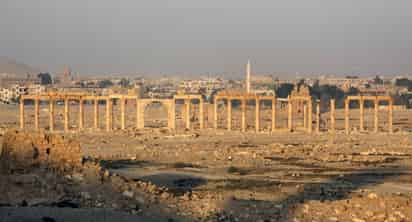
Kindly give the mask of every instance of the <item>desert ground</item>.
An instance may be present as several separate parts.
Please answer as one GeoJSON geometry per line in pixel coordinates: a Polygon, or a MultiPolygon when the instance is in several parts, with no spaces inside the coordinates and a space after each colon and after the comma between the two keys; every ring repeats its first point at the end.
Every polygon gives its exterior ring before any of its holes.
{"type": "MultiPolygon", "coordinates": [[[[34,221],[73,221],[67,218],[75,218],[79,221],[282,221],[302,222],[307,221],[412,221],[412,110],[394,110],[394,134],[387,133],[387,112],[383,108],[380,113],[380,133],[373,133],[373,108],[365,110],[365,121],[366,133],[356,130],[359,124],[359,110],[353,109],[351,113],[351,135],[343,133],[343,109],[337,109],[336,134],[328,133],[329,115],[327,110],[322,111],[321,132],[309,134],[299,129],[302,125],[302,113],[297,113],[294,121],[297,131],[286,132],[286,110],[278,112],[277,123],[279,130],[270,134],[270,106],[262,109],[262,132],[254,133],[254,110],[252,104],[248,108],[248,132],[240,132],[240,113],[237,107],[233,109],[233,131],[226,130],[225,107],[220,108],[219,129],[197,130],[196,105],[192,112],[194,129],[186,131],[180,109],[177,114],[177,130],[166,130],[166,112],[163,107],[155,105],[147,108],[147,129],[137,130],[135,126],[135,117],[132,104],[128,104],[127,129],[106,132],[104,125],[104,106],[100,107],[100,130],[88,129],[93,126],[93,107],[86,105],[85,120],[86,129],[77,132],[77,113],[72,111],[71,122],[72,132],[62,133],[62,106],[56,106],[56,133],[80,143],[84,166],[82,172],[70,173],[59,176],[45,169],[39,169],[31,173],[17,172],[1,175],[0,186],[0,219],[10,221],[20,221],[25,218],[34,221]],[[96,169],[104,172],[103,179],[95,176],[96,169]]],[[[0,143],[7,131],[18,128],[18,106],[0,104],[0,143]]],[[[33,120],[32,107],[27,106],[25,132],[33,131],[33,120]]],[[[40,125],[46,129],[48,123],[47,104],[41,106],[40,125]]],[[[119,129],[119,118],[116,114],[115,127],[119,129]]],[[[206,126],[213,127],[210,117],[206,126]]],[[[77,110],[74,103],[71,109],[77,110]]]]}

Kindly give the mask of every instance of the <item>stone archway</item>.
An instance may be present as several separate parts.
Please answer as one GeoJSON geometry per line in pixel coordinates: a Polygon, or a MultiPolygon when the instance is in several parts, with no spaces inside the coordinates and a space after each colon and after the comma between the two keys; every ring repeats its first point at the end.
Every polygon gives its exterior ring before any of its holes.
{"type": "Polygon", "coordinates": [[[167,110],[167,127],[171,129],[175,129],[175,111],[174,100],[172,99],[140,99],[137,106],[138,108],[138,115],[137,113],[138,118],[137,123],[137,127],[140,129],[145,128],[145,113],[147,106],[154,103],[158,103],[165,107],[167,110]]]}

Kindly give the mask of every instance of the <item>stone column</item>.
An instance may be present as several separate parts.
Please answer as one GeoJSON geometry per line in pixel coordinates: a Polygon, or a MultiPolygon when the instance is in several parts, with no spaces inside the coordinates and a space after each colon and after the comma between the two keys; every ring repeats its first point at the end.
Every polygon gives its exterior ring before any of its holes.
{"type": "Polygon", "coordinates": [[[202,99],[200,99],[199,102],[199,121],[200,129],[203,129],[205,126],[204,121],[205,123],[204,112],[204,103],[202,99]]]}
{"type": "Polygon", "coordinates": [[[307,118],[308,116],[307,120],[308,124],[307,125],[307,129],[308,133],[312,133],[312,121],[313,123],[312,117],[313,109],[312,100],[310,100],[312,99],[308,100],[308,111],[307,118]]]}
{"type": "Polygon", "coordinates": [[[217,114],[218,108],[218,100],[216,97],[214,100],[214,111],[213,115],[214,119],[214,128],[217,129],[218,127],[218,118],[217,114]]]}
{"type": "Polygon", "coordinates": [[[98,99],[94,99],[94,128],[97,129],[99,128],[99,101],[98,99]]]}
{"type": "Polygon", "coordinates": [[[20,128],[23,129],[25,125],[24,120],[25,122],[24,113],[24,99],[22,98],[20,98],[20,105],[19,103],[20,111],[20,128]]]}
{"type": "Polygon", "coordinates": [[[272,122],[271,128],[273,133],[276,129],[276,100],[277,102],[276,97],[272,99],[272,119],[271,124],[272,122]]]}
{"type": "Polygon", "coordinates": [[[316,133],[319,133],[320,131],[320,102],[318,99],[316,102],[316,133]]]}
{"type": "Polygon", "coordinates": [[[70,121],[69,116],[69,104],[70,100],[67,98],[65,98],[64,103],[64,129],[65,131],[69,131],[69,124],[70,126],[69,121],[70,121]]]}
{"type": "Polygon", "coordinates": [[[175,120],[176,116],[175,111],[175,102],[173,99],[172,101],[169,105],[168,110],[168,126],[170,129],[174,129],[176,128],[175,125],[175,120]]]}
{"type": "Polygon", "coordinates": [[[49,127],[50,131],[54,131],[54,115],[55,117],[54,112],[55,114],[54,106],[54,102],[55,104],[54,98],[50,98],[49,101],[49,127]]]}
{"type": "Polygon", "coordinates": [[[291,98],[289,95],[288,100],[288,127],[289,131],[293,131],[293,119],[291,118],[293,118],[292,114],[293,116],[293,110],[291,98]]]}
{"type": "Polygon", "coordinates": [[[139,129],[143,129],[144,127],[144,116],[145,106],[146,106],[145,102],[141,101],[139,101],[137,107],[137,115],[138,119],[137,122],[137,128],[139,129]]]}
{"type": "Polygon", "coordinates": [[[39,98],[36,97],[34,100],[34,117],[35,121],[34,122],[34,126],[35,130],[39,130],[39,98]]]}
{"type": "Polygon", "coordinates": [[[247,102],[245,98],[244,97],[241,101],[241,126],[242,132],[246,132],[246,104],[247,106],[246,102],[247,102]]]}
{"type": "Polygon", "coordinates": [[[345,115],[344,113],[345,117],[344,115],[345,121],[345,133],[348,134],[350,133],[349,124],[349,105],[350,101],[351,100],[345,99],[345,115]]]}
{"type": "Polygon", "coordinates": [[[308,115],[307,111],[307,107],[308,108],[306,104],[304,104],[303,107],[303,125],[304,129],[307,129],[307,113],[308,115]]]}
{"type": "Polygon", "coordinates": [[[388,109],[389,107],[388,114],[388,121],[389,133],[393,133],[393,101],[391,98],[389,101],[389,105],[388,109]]]}
{"type": "Polygon", "coordinates": [[[360,111],[359,116],[360,114],[359,119],[360,123],[359,130],[360,132],[364,131],[364,101],[362,97],[361,97],[359,101],[360,105],[360,111]]]}
{"type": "Polygon", "coordinates": [[[331,127],[330,131],[331,133],[335,133],[335,99],[331,99],[330,102],[330,127],[331,127]]]}
{"type": "Polygon", "coordinates": [[[227,101],[227,129],[230,131],[232,127],[232,102],[230,98],[228,98],[227,101]]]}
{"type": "Polygon", "coordinates": [[[189,129],[190,129],[191,125],[190,120],[190,109],[191,101],[190,99],[186,99],[184,100],[185,108],[185,118],[186,128],[189,129]]]}
{"type": "Polygon", "coordinates": [[[139,99],[136,99],[135,103],[136,101],[136,117],[135,115],[136,121],[136,128],[139,128],[139,99]]]}
{"type": "Polygon", "coordinates": [[[376,98],[375,97],[374,104],[374,132],[377,133],[378,131],[378,127],[379,127],[378,123],[379,119],[378,115],[379,109],[378,111],[379,105],[379,100],[376,98]]]}
{"type": "Polygon", "coordinates": [[[111,117],[112,119],[112,106],[111,104],[112,102],[110,98],[107,98],[106,101],[106,131],[111,131],[112,129],[112,122],[111,117]]]}
{"type": "Polygon", "coordinates": [[[125,105],[126,101],[124,97],[120,98],[121,119],[121,128],[123,131],[126,127],[125,111],[125,105]]]}
{"type": "Polygon", "coordinates": [[[79,102],[79,130],[82,130],[83,128],[84,122],[83,118],[84,120],[84,112],[83,103],[84,103],[83,99],[80,99],[79,102]]]}
{"type": "Polygon", "coordinates": [[[260,101],[257,97],[255,104],[255,109],[256,107],[255,114],[255,131],[258,132],[260,131],[260,101]]]}

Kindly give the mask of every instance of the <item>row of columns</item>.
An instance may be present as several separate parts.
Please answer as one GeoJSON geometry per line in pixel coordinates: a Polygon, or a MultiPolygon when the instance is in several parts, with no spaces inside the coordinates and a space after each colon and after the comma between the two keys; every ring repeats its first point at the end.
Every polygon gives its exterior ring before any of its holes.
{"type": "MultiPolygon", "coordinates": [[[[244,132],[246,131],[246,117],[247,103],[248,99],[238,99],[224,98],[223,100],[227,100],[227,129],[232,131],[232,100],[241,100],[241,131],[244,132]]],[[[304,127],[310,134],[312,131],[312,103],[308,101],[304,108],[304,127]]],[[[255,99],[255,131],[258,132],[260,131],[260,110],[261,102],[268,99],[255,99]]],[[[272,132],[276,130],[276,106],[277,102],[276,98],[271,99],[272,103],[271,108],[272,113],[271,114],[271,128],[272,132]]],[[[293,101],[289,99],[288,102],[288,128],[291,132],[293,129],[293,101]]],[[[214,128],[217,129],[218,127],[218,103],[219,99],[215,99],[214,108],[214,128]]]]}
{"type": "MultiPolygon", "coordinates": [[[[99,128],[99,100],[106,100],[106,130],[111,131],[113,127],[113,100],[110,98],[106,99],[94,99],[94,129],[99,128]]],[[[225,98],[227,101],[227,129],[232,130],[232,100],[241,100],[241,131],[246,132],[246,115],[247,99],[237,99],[225,98]]],[[[308,132],[312,132],[312,101],[307,101],[303,107],[304,123],[304,127],[308,132]]],[[[184,99],[184,116],[186,128],[191,129],[190,115],[191,109],[191,99],[184,99]]],[[[330,99],[330,132],[335,134],[336,125],[335,114],[335,99],[330,99]]],[[[120,115],[121,129],[126,129],[126,98],[120,98],[120,115]]],[[[55,99],[50,98],[49,107],[49,121],[50,131],[54,131],[55,122],[54,118],[55,114],[55,99]]],[[[64,98],[64,130],[69,132],[69,124],[70,120],[69,113],[69,98],[64,98]]],[[[256,99],[255,112],[255,131],[260,132],[260,102],[267,99],[256,99]]],[[[383,100],[388,102],[388,127],[389,132],[393,132],[393,100],[383,100]]],[[[377,97],[374,101],[374,132],[378,132],[379,120],[379,100],[377,97]]],[[[288,102],[288,130],[293,131],[293,101],[289,97],[288,102]]],[[[39,99],[34,99],[34,129],[39,130],[39,99]]],[[[364,130],[364,100],[360,96],[359,119],[360,132],[364,130]]],[[[84,99],[79,99],[79,129],[84,129],[84,99]]],[[[145,121],[139,115],[143,116],[142,109],[145,107],[140,107],[136,99],[136,127],[141,128],[145,126],[138,122],[145,121]]],[[[345,131],[348,135],[349,131],[349,105],[350,101],[358,99],[347,99],[345,102],[345,131]]],[[[168,115],[169,127],[175,128],[175,122],[171,120],[175,118],[175,105],[171,103],[167,105],[170,111],[168,115]]],[[[271,129],[275,132],[276,126],[276,97],[272,101],[272,114],[271,129]]],[[[199,124],[201,129],[204,128],[204,106],[203,101],[199,100],[199,124]]],[[[316,101],[316,121],[315,131],[320,132],[320,102],[316,101]]],[[[24,129],[24,101],[20,100],[20,127],[24,129]]],[[[214,127],[218,129],[218,114],[217,109],[219,100],[215,100],[214,109],[214,127]]]]}
{"type": "MultiPolygon", "coordinates": [[[[355,99],[359,101],[359,131],[364,131],[364,103],[366,100],[361,97],[360,99],[355,99]]],[[[391,99],[386,99],[384,100],[388,102],[388,130],[391,134],[393,131],[393,100],[391,99]]],[[[374,104],[374,132],[378,132],[379,130],[379,100],[380,99],[376,98],[373,100],[374,104]]],[[[346,99],[345,102],[345,130],[346,134],[350,134],[350,122],[349,124],[350,110],[350,99],[346,99]]],[[[335,120],[334,119],[334,114],[331,113],[331,119],[335,120]]],[[[335,128],[334,126],[330,128],[335,128]]]]}

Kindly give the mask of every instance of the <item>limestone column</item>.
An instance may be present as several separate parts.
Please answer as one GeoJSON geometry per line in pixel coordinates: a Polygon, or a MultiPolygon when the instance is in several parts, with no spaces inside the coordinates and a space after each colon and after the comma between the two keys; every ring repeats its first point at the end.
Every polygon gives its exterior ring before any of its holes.
{"type": "Polygon", "coordinates": [[[335,99],[331,99],[330,102],[330,124],[331,130],[330,128],[331,133],[335,133],[335,99]]]}
{"type": "Polygon", "coordinates": [[[307,121],[308,119],[307,123],[308,121],[307,127],[308,133],[312,133],[312,122],[313,122],[312,118],[313,108],[312,101],[311,98],[308,102],[308,114],[307,118],[308,116],[307,121]]]}
{"type": "Polygon", "coordinates": [[[200,99],[199,102],[199,121],[200,129],[202,129],[205,127],[204,124],[205,126],[204,121],[205,123],[204,118],[205,120],[204,115],[204,103],[202,99],[200,99]]]}
{"type": "Polygon", "coordinates": [[[256,107],[255,114],[255,131],[258,132],[260,131],[260,101],[257,97],[255,104],[255,109],[256,107]]]}
{"type": "Polygon", "coordinates": [[[99,101],[98,99],[94,99],[94,128],[97,129],[99,128],[99,101]]]}
{"type": "Polygon", "coordinates": [[[303,125],[304,129],[307,129],[307,114],[308,116],[307,110],[308,108],[306,104],[304,104],[303,107],[303,125]]]}
{"type": "Polygon", "coordinates": [[[320,101],[318,101],[320,100],[316,101],[316,133],[319,133],[320,131],[320,101]]]}
{"type": "Polygon", "coordinates": [[[79,102],[79,130],[82,130],[83,129],[84,121],[84,110],[83,103],[84,103],[83,99],[80,99],[79,102]]]}
{"type": "Polygon", "coordinates": [[[345,120],[345,133],[348,134],[349,134],[350,130],[349,132],[349,107],[350,100],[346,99],[345,100],[345,115],[344,113],[345,117],[344,116],[345,120]]]}
{"type": "Polygon", "coordinates": [[[227,129],[230,131],[232,127],[232,102],[230,98],[228,98],[227,101],[227,129]]]}
{"type": "Polygon", "coordinates": [[[20,105],[19,103],[20,111],[20,128],[23,129],[25,125],[24,122],[25,121],[24,114],[24,99],[22,98],[20,98],[20,105]]]}
{"type": "Polygon", "coordinates": [[[360,124],[359,130],[360,132],[364,131],[364,101],[362,97],[361,97],[359,101],[360,103],[360,111],[359,116],[360,114],[359,118],[360,124]]]}
{"type": "Polygon", "coordinates": [[[169,113],[168,118],[168,127],[171,129],[175,129],[175,120],[176,116],[175,111],[175,103],[174,99],[173,99],[169,106],[168,113],[169,113]]]}
{"type": "Polygon", "coordinates": [[[122,97],[120,100],[121,121],[121,128],[123,131],[126,127],[125,112],[125,98],[122,97]]]}
{"type": "Polygon", "coordinates": [[[293,131],[293,119],[291,118],[293,118],[292,114],[293,116],[293,111],[291,97],[288,97],[288,127],[289,131],[293,131]]]}
{"type": "Polygon", "coordinates": [[[241,124],[242,132],[246,132],[246,99],[243,98],[241,101],[241,124]]]}
{"type": "Polygon", "coordinates": [[[190,120],[190,106],[191,101],[190,99],[186,99],[184,100],[185,108],[185,116],[186,128],[189,129],[190,129],[191,125],[190,120]]]}
{"type": "Polygon", "coordinates": [[[217,129],[218,127],[218,118],[217,114],[218,108],[218,100],[216,97],[214,100],[214,111],[213,115],[214,119],[214,128],[217,129]]]}
{"type": "Polygon", "coordinates": [[[389,105],[388,109],[389,107],[388,114],[388,121],[389,133],[393,133],[393,101],[391,98],[389,101],[389,105]]]}
{"type": "Polygon", "coordinates": [[[39,98],[36,97],[34,101],[34,116],[35,120],[34,124],[35,126],[35,130],[39,130],[39,98]]]}
{"type": "Polygon", "coordinates": [[[137,128],[139,129],[143,129],[144,127],[144,116],[145,106],[146,106],[145,102],[141,101],[139,101],[137,107],[137,115],[138,119],[137,122],[137,128]]]}
{"type": "Polygon", "coordinates": [[[276,100],[277,102],[276,98],[276,97],[272,99],[272,122],[271,120],[272,125],[271,128],[273,133],[275,131],[276,127],[276,100]]]}
{"type": "Polygon", "coordinates": [[[49,127],[50,131],[54,131],[54,115],[55,117],[54,112],[55,114],[54,103],[55,103],[54,98],[50,98],[49,101],[49,127]]]}
{"type": "Polygon", "coordinates": [[[111,131],[112,129],[111,123],[113,122],[111,121],[112,109],[111,100],[112,99],[108,98],[106,100],[106,131],[111,131]]]}
{"type": "Polygon", "coordinates": [[[136,99],[135,103],[136,101],[136,117],[135,115],[136,121],[136,128],[139,128],[139,99],[136,99]]]}
{"type": "Polygon", "coordinates": [[[374,132],[377,133],[378,131],[378,125],[379,127],[378,123],[379,119],[378,115],[379,109],[378,111],[379,104],[379,100],[376,98],[375,97],[374,104],[374,132]]]}
{"type": "Polygon", "coordinates": [[[69,131],[69,120],[70,122],[69,115],[69,102],[70,102],[68,98],[65,98],[64,103],[64,129],[66,132],[69,131]]]}

